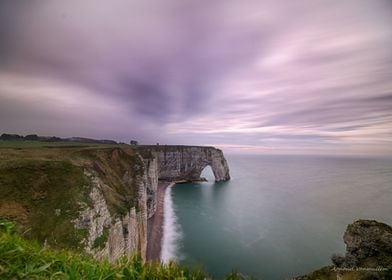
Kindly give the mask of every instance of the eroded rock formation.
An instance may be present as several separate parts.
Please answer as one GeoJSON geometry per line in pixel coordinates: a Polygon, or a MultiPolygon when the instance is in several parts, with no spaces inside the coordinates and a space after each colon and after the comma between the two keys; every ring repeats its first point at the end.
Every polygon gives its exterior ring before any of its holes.
{"type": "Polygon", "coordinates": [[[367,266],[376,263],[381,266],[392,266],[392,228],[388,225],[372,220],[359,220],[348,226],[343,238],[346,245],[346,255],[343,264],[345,266],[367,266]]]}
{"type": "Polygon", "coordinates": [[[192,181],[199,180],[201,173],[206,166],[211,166],[216,182],[230,180],[229,168],[222,151],[213,147],[183,146],[150,146],[149,149],[152,149],[158,155],[159,179],[171,181],[177,181],[181,180],[192,181]]]}

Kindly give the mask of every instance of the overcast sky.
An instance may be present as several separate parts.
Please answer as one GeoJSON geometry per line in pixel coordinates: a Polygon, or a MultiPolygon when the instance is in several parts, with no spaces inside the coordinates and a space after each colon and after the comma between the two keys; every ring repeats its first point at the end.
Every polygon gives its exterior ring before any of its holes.
{"type": "Polygon", "coordinates": [[[126,141],[136,139],[143,143],[211,145],[223,148],[225,152],[331,154],[392,154],[392,2],[387,0],[317,1],[246,1],[199,1],[170,0],[166,1],[141,0],[79,1],[32,0],[26,1],[0,0],[0,133],[53,135],[65,137],[78,136],[126,141]]]}

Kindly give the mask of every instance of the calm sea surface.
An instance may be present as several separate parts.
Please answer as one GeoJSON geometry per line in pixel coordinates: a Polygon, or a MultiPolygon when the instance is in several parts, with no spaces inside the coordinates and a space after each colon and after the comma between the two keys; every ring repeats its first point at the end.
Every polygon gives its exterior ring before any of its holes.
{"type": "Polygon", "coordinates": [[[163,248],[166,258],[175,258],[183,265],[200,266],[219,279],[234,270],[262,279],[283,279],[309,272],[322,266],[330,264],[331,253],[343,253],[345,248],[342,237],[347,225],[357,219],[373,219],[392,224],[392,159],[297,156],[226,156],[229,164],[232,180],[227,183],[214,184],[211,169],[206,169],[203,173],[211,182],[175,185],[166,192],[165,221],[163,248]]]}

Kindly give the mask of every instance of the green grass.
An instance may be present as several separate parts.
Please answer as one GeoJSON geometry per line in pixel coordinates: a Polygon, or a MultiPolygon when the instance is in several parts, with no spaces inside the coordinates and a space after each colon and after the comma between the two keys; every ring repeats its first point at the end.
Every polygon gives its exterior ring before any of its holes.
{"type": "MultiPolygon", "coordinates": [[[[130,259],[123,258],[112,264],[106,261],[99,262],[87,256],[79,255],[69,251],[65,250],[58,251],[40,246],[37,242],[22,239],[15,231],[12,223],[7,221],[0,221],[0,279],[98,279],[196,279],[205,279],[210,278],[200,270],[190,270],[179,266],[174,263],[165,265],[157,263],[152,263],[144,264],[139,257],[135,256],[134,258],[130,259]]],[[[238,279],[234,273],[227,279],[238,279]]]]}
{"type": "Polygon", "coordinates": [[[83,247],[81,242],[88,232],[75,228],[72,221],[79,217],[79,212],[82,208],[81,202],[85,202],[87,206],[90,203],[88,195],[90,188],[90,183],[84,175],[82,167],[73,165],[69,160],[62,160],[23,159],[12,159],[0,161],[0,217],[4,217],[16,220],[24,232],[26,237],[36,239],[40,242],[45,243],[58,248],[70,248],[77,249],[83,247]]]}
{"type": "Polygon", "coordinates": [[[80,147],[97,146],[101,146],[104,144],[97,144],[85,143],[66,141],[52,142],[38,141],[16,140],[0,140],[0,148],[11,149],[32,148],[58,147],[80,147]]]}
{"type": "Polygon", "coordinates": [[[131,149],[137,149],[139,146],[133,146],[126,144],[108,144],[92,143],[88,143],[69,141],[53,141],[55,142],[47,141],[40,141],[18,140],[0,140],[0,149],[23,149],[46,148],[85,148],[89,147],[94,148],[112,148],[125,147],[131,149]]]}

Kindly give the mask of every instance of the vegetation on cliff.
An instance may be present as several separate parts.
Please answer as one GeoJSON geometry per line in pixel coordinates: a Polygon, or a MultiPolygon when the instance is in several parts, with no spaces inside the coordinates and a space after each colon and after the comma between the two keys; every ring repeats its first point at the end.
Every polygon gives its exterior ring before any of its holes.
{"type": "MultiPolygon", "coordinates": [[[[112,264],[106,261],[99,262],[88,256],[80,255],[70,251],[65,250],[57,251],[49,248],[45,248],[34,241],[22,239],[16,232],[12,222],[5,221],[0,221],[0,279],[109,279],[205,279],[209,277],[200,270],[191,270],[178,266],[173,263],[167,265],[156,263],[143,264],[140,258],[136,256],[130,260],[125,257],[112,264]]],[[[229,279],[237,279],[234,273],[229,279]]]]}
{"type": "Polygon", "coordinates": [[[82,206],[78,202],[83,201],[88,202],[89,183],[83,174],[83,168],[73,165],[70,161],[64,160],[22,159],[19,158],[1,161],[0,166],[0,188],[1,192],[0,201],[0,217],[5,217],[10,219],[14,219],[23,230],[26,237],[36,239],[40,242],[45,243],[61,248],[70,248],[77,249],[87,233],[81,229],[76,229],[72,221],[78,217],[82,206]]]}
{"type": "MultiPolygon", "coordinates": [[[[91,188],[91,180],[86,171],[100,179],[104,184],[101,190],[110,212],[113,217],[123,217],[131,207],[137,207],[137,181],[144,172],[142,158],[128,145],[104,145],[58,142],[51,143],[35,141],[0,141],[0,218],[5,218],[15,221],[23,233],[23,237],[37,240],[43,244],[47,244],[56,248],[70,248],[74,250],[83,250],[84,246],[83,241],[88,233],[85,229],[75,227],[74,222],[80,215],[80,211],[90,206],[91,202],[89,195],[91,188]]],[[[96,242],[97,247],[101,246],[107,235],[103,235],[101,239],[96,242]]]]}

